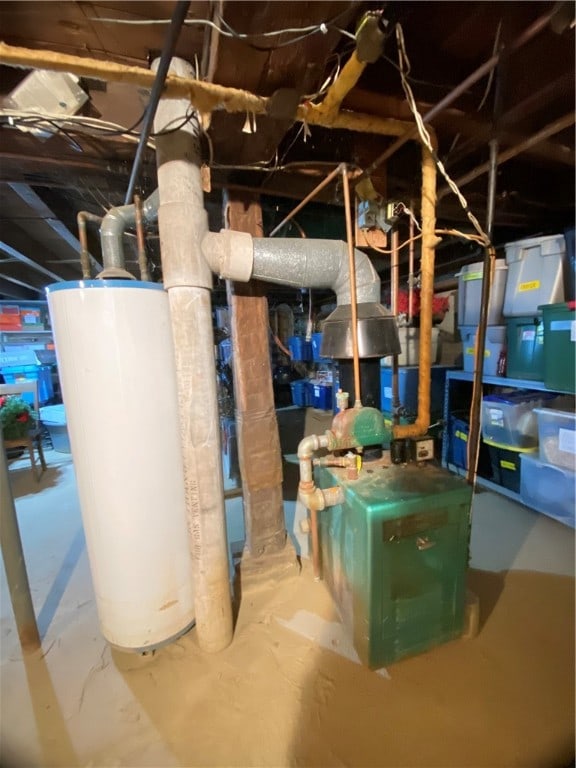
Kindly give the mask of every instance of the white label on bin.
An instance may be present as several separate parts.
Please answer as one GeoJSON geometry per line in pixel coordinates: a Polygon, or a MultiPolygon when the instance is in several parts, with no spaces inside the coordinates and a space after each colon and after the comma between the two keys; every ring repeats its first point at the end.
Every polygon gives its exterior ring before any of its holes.
{"type": "Polygon", "coordinates": [[[392,388],[390,387],[384,387],[384,397],[388,399],[391,399],[392,397],[392,388]]]}
{"type": "Polygon", "coordinates": [[[498,409],[493,409],[488,409],[489,413],[490,423],[495,426],[504,427],[504,414],[502,410],[498,409]]]}
{"type": "Polygon", "coordinates": [[[524,330],[522,333],[522,341],[534,341],[536,334],[535,329],[530,329],[532,330],[524,330]]]}
{"type": "Polygon", "coordinates": [[[571,335],[570,339],[572,343],[576,341],[576,320],[571,322],[571,335]]]}
{"type": "Polygon", "coordinates": [[[576,431],[561,428],[559,431],[559,439],[558,444],[559,450],[567,453],[576,454],[576,431]]]}
{"type": "Polygon", "coordinates": [[[564,321],[557,320],[559,321],[551,321],[550,326],[551,331],[571,331],[572,322],[568,320],[562,320],[564,321]]]}

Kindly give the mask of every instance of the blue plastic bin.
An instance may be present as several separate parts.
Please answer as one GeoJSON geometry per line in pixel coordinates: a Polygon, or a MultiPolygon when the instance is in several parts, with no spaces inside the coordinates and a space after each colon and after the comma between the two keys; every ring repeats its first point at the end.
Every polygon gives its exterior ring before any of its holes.
{"type": "Polygon", "coordinates": [[[302,407],[306,407],[310,405],[310,388],[308,380],[297,380],[290,383],[292,395],[292,400],[294,405],[302,407]]]}
{"type": "Polygon", "coordinates": [[[311,340],[313,360],[315,362],[331,362],[331,358],[322,357],[320,352],[321,348],[323,334],[321,332],[312,334],[311,340]]]}
{"type": "Polygon", "coordinates": [[[323,410],[332,410],[332,384],[315,383],[311,383],[312,395],[312,407],[323,410]]]}
{"type": "Polygon", "coordinates": [[[459,418],[452,416],[449,421],[449,438],[448,461],[457,467],[463,469],[467,469],[467,451],[469,431],[469,426],[467,422],[459,418]]]}
{"type": "MultiPolygon", "coordinates": [[[[2,373],[4,377],[6,384],[15,384],[23,380],[38,380],[38,393],[39,403],[43,404],[51,400],[54,396],[54,391],[50,366],[38,365],[27,365],[23,366],[7,367],[2,368],[2,373]]],[[[34,403],[33,393],[22,393],[21,397],[32,406],[34,403]]]]}
{"type": "MultiPolygon", "coordinates": [[[[416,415],[418,407],[418,388],[419,366],[401,366],[399,370],[399,401],[406,411],[406,415],[416,415]]],[[[435,417],[441,415],[443,407],[445,378],[447,367],[443,366],[431,366],[431,412],[435,417]]],[[[381,366],[381,411],[392,412],[392,368],[381,366]]]]}
{"type": "Polygon", "coordinates": [[[312,344],[306,340],[304,336],[293,336],[288,338],[288,346],[293,361],[312,361],[312,344]]]}

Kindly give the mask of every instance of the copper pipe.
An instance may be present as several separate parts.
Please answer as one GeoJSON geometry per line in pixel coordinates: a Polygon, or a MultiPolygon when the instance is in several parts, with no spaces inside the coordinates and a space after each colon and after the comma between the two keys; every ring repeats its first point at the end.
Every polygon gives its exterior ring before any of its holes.
{"type": "Polygon", "coordinates": [[[313,507],[310,511],[310,528],[312,549],[313,571],[315,580],[317,581],[321,579],[320,557],[319,547],[318,526],[318,511],[313,507]]]}
{"type": "Polygon", "coordinates": [[[342,170],[344,197],[347,243],[348,249],[350,285],[351,313],[353,357],[355,400],[354,407],[362,407],[361,397],[360,380],[359,348],[358,344],[356,276],[356,267],[354,249],[350,187],[347,165],[343,164],[342,170]]]}
{"type": "Polygon", "coordinates": [[[323,189],[329,184],[342,172],[343,164],[340,164],[301,201],[270,233],[268,237],[273,237],[312,199],[323,189]]]}
{"type": "MultiPolygon", "coordinates": [[[[392,232],[391,243],[391,311],[395,318],[398,316],[399,270],[399,236],[397,228],[395,226],[392,232]]],[[[392,355],[392,418],[394,426],[399,424],[399,409],[400,405],[399,394],[399,370],[398,355],[392,355]]]]}
{"type": "Polygon", "coordinates": [[[142,202],[140,195],[135,195],[134,198],[135,224],[137,237],[138,259],[140,274],[140,279],[143,281],[150,281],[150,275],[148,269],[143,223],[142,202]]]}
{"type": "MultiPolygon", "coordinates": [[[[529,137],[524,141],[498,154],[496,161],[497,166],[502,164],[550,137],[573,125],[576,120],[576,116],[574,112],[570,112],[529,137]]],[[[463,187],[491,170],[492,161],[489,161],[475,168],[469,173],[455,180],[455,184],[459,187],[463,187]]],[[[447,187],[439,191],[438,196],[438,200],[444,198],[451,190],[447,187]]]]}
{"type": "MultiPolygon", "coordinates": [[[[522,47],[545,28],[554,14],[555,10],[551,9],[526,28],[522,34],[508,46],[502,49],[488,60],[451,91],[423,116],[423,122],[427,124],[465,92],[470,87],[496,67],[503,55],[508,55],[522,47]]],[[[402,135],[368,166],[358,178],[358,182],[367,177],[408,141],[418,136],[418,129],[415,125],[413,128],[402,135]]]]}
{"type": "Polygon", "coordinates": [[[103,222],[101,217],[86,211],[80,211],[77,215],[77,221],[79,237],[79,241],[81,246],[80,257],[83,279],[91,279],[90,261],[91,257],[88,248],[87,237],[86,222],[99,223],[103,222]]]}

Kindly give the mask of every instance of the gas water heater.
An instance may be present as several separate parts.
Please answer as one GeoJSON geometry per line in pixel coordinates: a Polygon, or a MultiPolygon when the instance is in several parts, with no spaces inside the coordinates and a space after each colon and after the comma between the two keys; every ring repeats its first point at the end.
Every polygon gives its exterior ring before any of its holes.
{"type": "Polygon", "coordinates": [[[185,632],[195,620],[191,560],[188,543],[174,357],[167,295],[161,285],[129,280],[90,280],[53,284],[47,289],[48,301],[93,584],[102,632],[111,645],[126,651],[146,651],[157,647],[185,632]]]}

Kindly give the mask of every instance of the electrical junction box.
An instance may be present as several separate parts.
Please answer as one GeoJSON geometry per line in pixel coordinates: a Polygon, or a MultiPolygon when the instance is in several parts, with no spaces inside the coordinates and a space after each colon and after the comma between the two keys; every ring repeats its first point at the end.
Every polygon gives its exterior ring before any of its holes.
{"type": "Polygon", "coordinates": [[[411,439],[411,459],[418,462],[431,460],[434,459],[434,438],[427,436],[416,438],[411,439]]]}
{"type": "Polygon", "coordinates": [[[387,221],[386,214],[386,206],[375,200],[360,200],[357,205],[357,225],[359,229],[380,229],[385,233],[390,231],[392,225],[387,221]]]}
{"type": "Polygon", "coordinates": [[[438,467],[435,463],[390,465],[381,460],[364,463],[357,480],[346,480],[346,469],[331,467],[316,468],[316,483],[323,489],[336,485],[344,490],[344,503],[323,510],[319,517],[319,533],[322,575],[335,601],[361,661],[368,666],[375,669],[461,636],[464,629],[472,488],[462,479],[438,467]]]}
{"type": "MultiPolygon", "coordinates": [[[[15,111],[32,112],[44,115],[55,115],[63,117],[77,113],[89,98],[85,91],[79,86],[79,78],[69,73],[54,72],[46,70],[35,70],[23,79],[21,83],[13,89],[4,102],[4,106],[15,111]]],[[[33,133],[45,138],[53,133],[36,128],[23,128],[19,128],[33,133]]]]}

